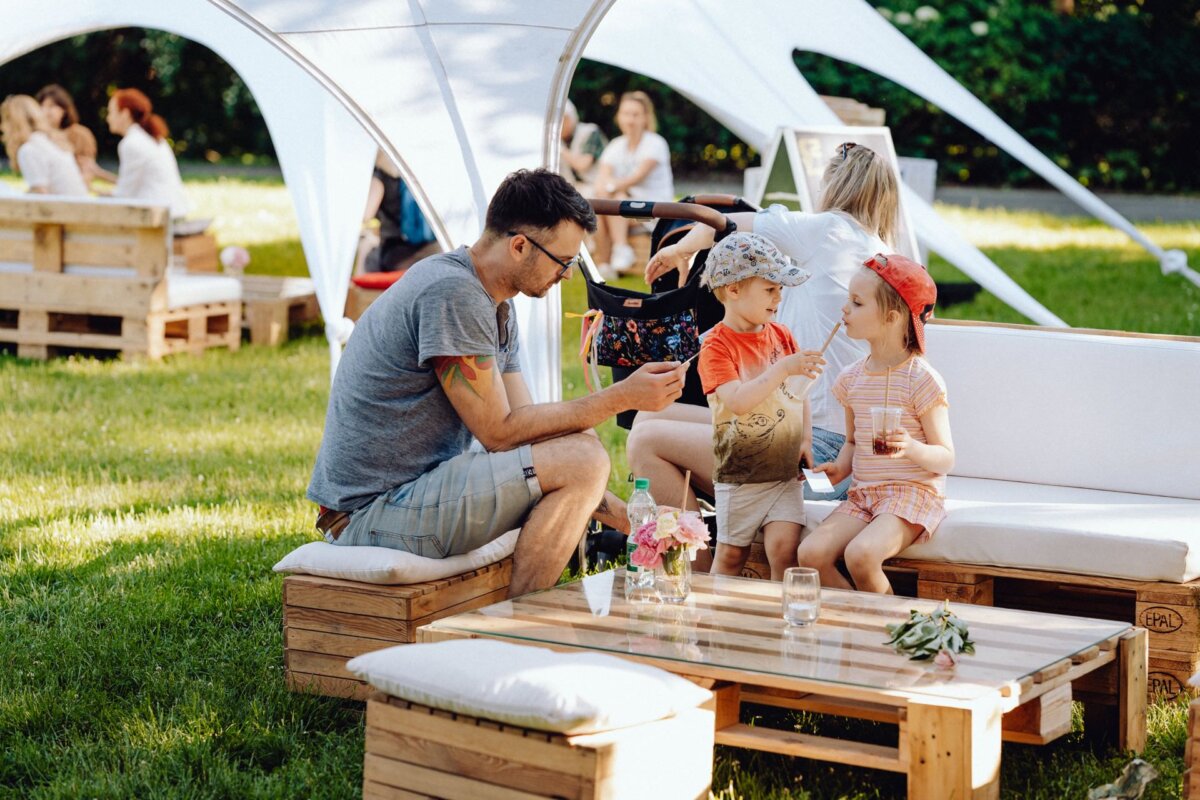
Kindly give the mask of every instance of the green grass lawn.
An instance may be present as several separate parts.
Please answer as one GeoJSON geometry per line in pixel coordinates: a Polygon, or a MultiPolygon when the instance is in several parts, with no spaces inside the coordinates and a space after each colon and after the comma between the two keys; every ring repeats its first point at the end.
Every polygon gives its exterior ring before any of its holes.
{"type": "MultiPolygon", "coordinates": [[[[33,363],[0,356],[0,798],[357,797],[361,791],[362,705],[290,694],[282,686],[281,581],[269,569],[286,552],[312,538],[312,508],[302,497],[320,435],[329,382],[325,341],[309,335],[274,350],[254,347],[155,364],[67,360],[33,363]]],[[[1200,335],[1200,292],[1178,278],[1164,279],[1152,259],[1095,223],[948,210],[1032,294],[1073,325],[1200,335]]],[[[254,257],[251,271],[305,275],[291,210],[282,187],[268,182],[215,180],[188,185],[200,215],[214,216],[222,244],[246,244],[254,257]]],[[[904,794],[899,776],[721,748],[716,766],[721,798],[888,798],[904,794]]],[[[1005,745],[1002,794],[1012,798],[1084,797],[1089,787],[1114,779],[1127,757],[1110,749],[1094,749],[1077,731],[1046,748],[1005,745]]],[[[1179,797],[1186,713],[1182,703],[1151,708],[1148,758],[1162,773],[1145,797],[1179,797]]],[[[877,742],[888,735],[881,727],[787,714],[775,719],[805,731],[851,730],[877,742]]],[[[1182,247],[1200,264],[1200,232],[1195,225],[1149,226],[1149,234],[1164,246],[1182,247]]],[[[985,294],[941,313],[947,317],[1021,321],[985,294]]],[[[614,455],[613,486],[624,491],[623,435],[609,424],[603,434],[614,455]]],[[[580,371],[569,346],[564,356],[566,395],[584,392],[580,371]]],[[[563,306],[582,309],[582,281],[568,283],[563,306]]],[[[957,279],[951,267],[934,261],[939,280],[957,279]]],[[[577,322],[565,322],[564,342],[577,342],[577,322]]]]}

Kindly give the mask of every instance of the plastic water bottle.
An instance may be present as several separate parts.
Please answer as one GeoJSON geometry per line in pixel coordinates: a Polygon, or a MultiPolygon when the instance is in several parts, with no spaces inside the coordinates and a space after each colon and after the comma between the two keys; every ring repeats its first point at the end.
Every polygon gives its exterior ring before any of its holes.
{"type": "Polygon", "coordinates": [[[635,489],[627,504],[627,512],[630,525],[630,535],[627,541],[627,560],[625,584],[625,595],[627,600],[633,602],[651,602],[655,599],[653,570],[636,567],[632,562],[632,555],[636,547],[632,535],[645,523],[654,520],[657,516],[657,507],[649,491],[649,478],[636,478],[635,489]]]}

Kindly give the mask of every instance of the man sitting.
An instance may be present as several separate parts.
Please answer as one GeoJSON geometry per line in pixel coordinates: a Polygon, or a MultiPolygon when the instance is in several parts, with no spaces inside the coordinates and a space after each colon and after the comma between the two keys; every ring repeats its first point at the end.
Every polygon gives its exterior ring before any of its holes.
{"type": "Polygon", "coordinates": [[[560,175],[540,170],[514,172],[500,185],[488,208],[484,233],[473,245],[423,259],[368,308],[348,343],[333,381],[323,439],[307,495],[321,506],[317,526],[334,544],[388,546],[435,559],[468,552],[520,526],[509,593],[514,596],[554,585],[594,510],[617,522],[604,500],[611,464],[592,427],[625,409],[660,411],[681,395],[685,371],[676,363],[648,364],[626,379],[595,394],[567,402],[534,404],[520,371],[516,317],[510,300],[518,293],[541,298],[560,280],[569,279],[585,234],[596,229],[596,218],[587,202],[560,175]],[[474,437],[487,452],[471,447],[474,437]]]}

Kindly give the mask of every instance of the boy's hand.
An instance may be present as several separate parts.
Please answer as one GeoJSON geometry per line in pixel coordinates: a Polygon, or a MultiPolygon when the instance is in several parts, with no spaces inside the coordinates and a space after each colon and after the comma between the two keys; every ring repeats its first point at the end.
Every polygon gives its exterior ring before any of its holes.
{"type": "Polygon", "coordinates": [[[800,457],[798,465],[799,480],[803,483],[804,479],[802,470],[806,468],[811,468],[810,465],[814,464],[814,458],[812,450],[812,440],[802,440],[800,450],[800,457]]]}
{"type": "Polygon", "coordinates": [[[648,262],[644,274],[646,283],[650,285],[655,280],[674,269],[679,271],[681,287],[686,280],[689,270],[689,262],[694,253],[684,251],[679,245],[675,244],[660,249],[648,262]]]}
{"type": "Polygon", "coordinates": [[[826,363],[819,351],[801,351],[786,357],[782,360],[788,375],[802,375],[809,378],[816,378],[822,371],[822,367],[826,363]]]}
{"type": "Polygon", "coordinates": [[[900,430],[889,433],[886,437],[886,441],[892,451],[888,457],[895,459],[903,457],[910,457],[909,452],[911,447],[915,442],[906,429],[901,428],[900,430]]]}
{"type": "Polygon", "coordinates": [[[813,472],[821,472],[825,474],[833,485],[837,485],[847,478],[851,473],[851,468],[842,466],[837,462],[825,462],[813,468],[813,472]]]}

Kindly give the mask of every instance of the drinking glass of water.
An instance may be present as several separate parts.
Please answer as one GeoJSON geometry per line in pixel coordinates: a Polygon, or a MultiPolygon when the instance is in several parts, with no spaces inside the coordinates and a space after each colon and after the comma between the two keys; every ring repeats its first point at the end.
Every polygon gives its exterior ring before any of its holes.
{"type": "Polygon", "coordinates": [[[782,608],[784,621],[793,626],[806,626],[816,621],[820,611],[820,575],[816,569],[804,567],[794,567],[785,570],[782,592],[782,608]]]}

